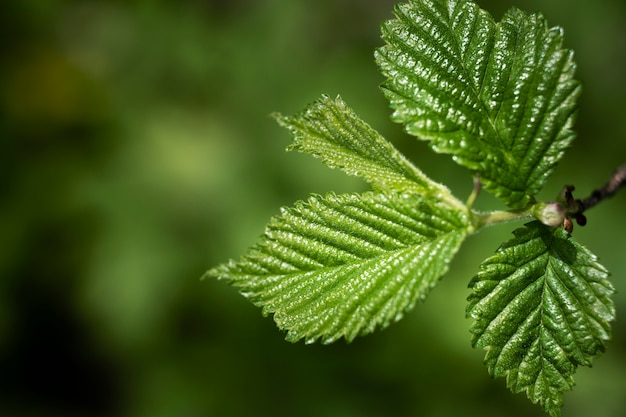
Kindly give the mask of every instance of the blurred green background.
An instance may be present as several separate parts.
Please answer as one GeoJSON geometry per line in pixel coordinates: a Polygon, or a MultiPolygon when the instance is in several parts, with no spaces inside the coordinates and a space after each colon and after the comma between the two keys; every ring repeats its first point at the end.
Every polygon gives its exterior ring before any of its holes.
{"type": "MultiPolygon", "coordinates": [[[[434,155],[388,120],[390,112],[377,87],[382,80],[373,61],[381,21],[391,17],[391,0],[300,0],[118,1],[24,0],[3,3],[0,13],[0,42],[4,57],[0,70],[0,170],[0,415],[5,416],[425,416],[543,416],[539,407],[507,391],[502,380],[491,380],[482,364],[483,352],[470,348],[469,321],[463,318],[468,282],[481,261],[509,237],[514,225],[495,227],[468,239],[444,280],[426,302],[389,329],[346,344],[343,340],[331,346],[288,344],[272,322],[224,282],[198,280],[207,268],[242,254],[278,209],[312,193],[364,191],[364,182],[327,168],[307,155],[283,152],[291,138],[267,116],[276,110],[291,115],[323,94],[340,94],[368,122],[390,139],[433,178],[447,183],[462,200],[471,192],[471,177],[446,157],[434,155]]],[[[516,6],[529,11],[542,10],[551,25],[564,26],[567,46],[575,49],[584,90],[577,127],[579,136],[541,196],[551,200],[566,182],[577,185],[577,197],[584,197],[626,159],[626,3],[622,0],[517,0],[516,6]]],[[[589,212],[589,226],[575,229],[574,236],[596,253],[614,276],[618,314],[613,341],[591,369],[579,369],[576,390],[565,395],[564,416],[626,417],[626,265],[626,191],[589,212]]],[[[483,0],[478,3],[499,18],[514,1],[483,0]]],[[[484,193],[479,201],[482,208],[500,208],[499,203],[484,193]]]]}

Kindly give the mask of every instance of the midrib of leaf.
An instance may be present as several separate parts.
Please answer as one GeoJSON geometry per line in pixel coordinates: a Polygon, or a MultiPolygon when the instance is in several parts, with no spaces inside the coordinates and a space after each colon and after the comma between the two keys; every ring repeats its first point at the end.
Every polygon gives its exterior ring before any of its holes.
{"type": "MultiPolygon", "coordinates": [[[[499,147],[495,152],[501,152],[510,164],[518,164],[516,160],[508,150],[508,146],[504,141],[496,127],[497,113],[495,117],[491,116],[490,112],[480,98],[483,84],[477,89],[474,83],[470,81],[472,77],[466,63],[462,60],[458,60],[456,55],[449,55],[445,58],[450,61],[456,61],[458,65],[462,70],[457,75],[459,78],[459,82],[468,86],[471,92],[472,103],[472,107],[476,106],[475,113],[485,118],[489,127],[489,131],[477,136],[478,141],[488,146],[494,145],[489,139],[494,138],[497,140],[499,147]]],[[[412,27],[416,33],[425,37],[429,37],[433,34],[425,32],[420,26],[415,24],[415,20],[405,15],[399,16],[404,22],[412,27]]],[[[458,98],[450,95],[445,89],[435,89],[431,94],[443,97],[448,97],[446,101],[453,102],[458,98]]],[[[452,32],[447,40],[452,42],[459,56],[464,56],[461,45],[455,41],[455,34],[452,32]]],[[[429,61],[423,58],[423,62],[434,67],[440,65],[436,60],[432,59],[429,61]]],[[[440,16],[427,9],[423,12],[432,19],[440,16]]],[[[409,45],[402,43],[405,53],[411,53],[412,49],[409,45]]],[[[441,28],[446,27],[452,23],[451,16],[448,16],[447,22],[442,24],[441,28]]],[[[484,67],[482,79],[484,79],[488,67],[484,67]]],[[[408,100],[413,99],[408,96],[403,96],[408,100]]],[[[413,76],[407,72],[406,77],[413,76]]],[[[447,52],[442,47],[442,52],[447,52]]]]}
{"type": "Polygon", "coordinates": [[[500,23],[496,24],[488,14],[469,1],[459,0],[430,1],[415,0],[396,8],[397,21],[388,21],[383,28],[383,36],[388,44],[377,51],[377,62],[388,79],[383,86],[394,110],[394,120],[405,124],[408,132],[428,141],[435,151],[452,154],[457,162],[480,174],[486,189],[492,192],[512,208],[520,208],[529,205],[573,137],[570,129],[575,100],[579,90],[578,83],[572,79],[574,66],[569,51],[562,49],[560,29],[547,29],[544,18],[539,15],[527,15],[515,9],[508,12],[500,23]]]}
{"type": "Polygon", "coordinates": [[[264,314],[272,314],[279,327],[288,330],[287,339],[293,341],[304,338],[308,343],[320,338],[327,344],[342,336],[349,340],[397,320],[432,288],[447,269],[450,261],[471,228],[467,214],[450,207],[441,201],[410,194],[369,192],[361,194],[314,196],[306,203],[300,202],[271,221],[260,241],[243,257],[210,271],[209,275],[227,279],[254,303],[263,307],[264,314]]]}
{"type": "MultiPolygon", "coordinates": [[[[296,341],[306,334],[328,333],[345,336],[350,341],[360,333],[369,333],[375,330],[374,323],[368,325],[368,315],[378,312],[387,319],[380,323],[382,327],[400,319],[408,307],[419,297],[424,298],[434,283],[431,278],[415,274],[408,279],[398,279],[381,279],[390,277],[391,264],[396,271],[403,269],[414,270],[418,262],[420,269],[428,270],[432,268],[433,259],[425,255],[443,246],[456,246],[456,242],[462,237],[462,232],[444,234],[429,242],[385,253],[365,260],[361,259],[336,267],[323,268],[304,277],[293,273],[281,279],[282,283],[280,290],[290,293],[275,298],[272,305],[289,304],[289,308],[283,309],[274,317],[280,327],[287,328],[298,326],[299,330],[290,330],[286,340],[296,341]],[[317,302],[324,304],[341,304],[341,308],[335,308],[335,314],[314,314],[315,309],[307,308],[306,305],[317,302]],[[340,280],[334,282],[315,279],[324,275],[349,276],[359,276],[358,280],[345,282],[340,280]],[[302,278],[316,280],[317,285],[313,288],[301,285],[302,278]],[[399,305],[392,299],[399,294],[405,295],[405,301],[399,305]],[[333,295],[339,292],[344,292],[346,288],[350,290],[346,296],[338,296],[325,297],[326,293],[333,295]],[[359,296],[350,296],[351,292],[359,296]]],[[[264,310],[265,314],[275,313],[269,304],[264,310]]],[[[336,337],[324,337],[324,343],[331,343],[336,337]]],[[[307,341],[312,342],[316,338],[309,336],[307,341]]]]}
{"type": "MultiPolygon", "coordinates": [[[[473,101],[479,106],[479,113],[484,113],[487,121],[490,128],[489,135],[482,135],[478,136],[478,140],[488,145],[494,145],[485,139],[490,136],[495,138],[509,163],[514,164],[518,163],[509,151],[508,148],[510,144],[506,144],[500,133],[496,127],[496,122],[500,107],[499,106],[494,118],[491,113],[481,98],[489,61],[492,57],[493,47],[489,47],[485,49],[489,52],[486,60],[487,64],[480,72],[480,83],[476,82],[477,77],[473,77],[467,62],[463,60],[458,61],[468,85],[473,94],[473,101]]],[[[462,47],[459,41],[467,39],[467,48],[472,44],[470,39],[475,37],[477,31],[480,27],[478,22],[479,16],[486,19],[487,22],[492,23],[490,18],[481,10],[477,8],[477,12],[473,14],[473,24],[469,33],[472,36],[458,36],[454,31],[454,22],[452,18],[454,14],[461,16],[461,14],[455,11],[447,16],[447,22],[441,25],[443,29],[449,27],[453,29],[449,34],[449,38],[453,41],[458,56],[466,57],[467,49],[462,47]]],[[[456,3],[456,6],[460,5],[475,6],[471,3],[456,3]]],[[[493,45],[494,37],[489,38],[489,44],[493,45]]],[[[431,18],[437,16],[431,13],[431,18]]],[[[498,24],[495,29],[499,30],[498,24]]],[[[419,29],[414,24],[414,28],[419,29]]],[[[453,56],[449,58],[457,58],[453,56]]]]}
{"type": "Polygon", "coordinates": [[[293,116],[274,115],[279,124],[289,130],[294,135],[294,141],[287,150],[297,150],[321,159],[328,167],[341,169],[348,174],[360,176],[372,185],[375,190],[386,191],[392,190],[436,197],[458,209],[463,209],[463,204],[455,198],[445,186],[432,180],[408,160],[395,147],[364,121],[338,96],[334,100],[327,96],[323,96],[302,111],[293,116]]]}
{"type": "Polygon", "coordinates": [[[545,410],[554,416],[559,415],[563,392],[573,388],[573,375],[578,365],[590,366],[593,358],[604,349],[604,342],[610,339],[610,323],[614,318],[614,306],[609,297],[614,292],[606,271],[589,251],[574,241],[562,230],[554,230],[536,221],[515,232],[515,238],[503,245],[494,256],[484,262],[479,273],[469,284],[473,291],[469,298],[468,315],[476,319],[472,329],[474,346],[487,349],[485,360],[491,374],[496,377],[506,377],[508,387],[515,392],[527,391],[528,397],[534,402],[540,402],[545,410]]]}
{"type": "MultiPolygon", "coordinates": [[[[467,14],[473,21],[471,29],[464,35],[458,35],[455,31],[453,15],[462,16],[456,9],[451,11],[446,15],[434,13],[434,9],[420,9],[424,15],[428,16],[428,20],[434,21],[439,20],[441,23],[435,25],[437,29],[447,32],[446,41],[451,43],[451,49],[455,50],[453,54],[448,54],[446,58],[451,61],[455,61],[463,71],[460,81],[467,84],[473,93],[474,102],[487,114],[488,110],[480,98],[484,80],[488,66],[486,66],[481,70],[475,72],[479,77],[473,77],[466,61],[458,59],[458,57],[466,57],[473,38],[475,38],[476,33],[481,27],[479,22],[478,24],[479,17],[486,18],[482,23],[491,28],[492,24],[491,19],[481,10],[477,9],[467,14]],[[465,48],[460,41],[467,41],[465,48]],[[480,81],[476,80],[480,77],[480,81]]],[[[416,22],[416,20],[403,13],[400,18],[406,24],[412,27],[415,32],[425,38],[430,37],[434,34],[425,31],[416,22]]],[[[488,52],[486,62],[488,62],[491,55],[492,46],[484,49],[488,52]]],[[[469,3],[456,3],[455,6],[463,5],[468,6],[473,9],[475,5],[469,3]]],[[[439,65],[436,60],[432,60],[428,63],[435,66],[439,65]]],[[[406,52],[411,52],[411,48],[408,45],[404,44],[406,52]]],[[[485,43],[493,44],[493,36],[485,43]]],[[[497,135],[497,130],[492,123],[493,131],[497,135]]],[[[442,48],[440,52],[449,52],[442,48]]]]}

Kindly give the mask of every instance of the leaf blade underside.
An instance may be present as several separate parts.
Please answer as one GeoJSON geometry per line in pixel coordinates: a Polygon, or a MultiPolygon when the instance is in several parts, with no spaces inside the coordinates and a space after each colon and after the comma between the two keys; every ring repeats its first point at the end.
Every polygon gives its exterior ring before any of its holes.
{"type": "Polygon", "coordinates": [[[500,23],[495,23],[490,15],[472,2],[465,0],[412,0],[405,4],[398,4],[395,9],[396,19],[383,24],[382,35],[387,44],[376,51],[376,59],[382,73],[387,77],[382,87],[394,111],[392,119],[405,125],[407,132],[429,143],[436,152],[451,154],[456,162],[479,174],[485,188],[513,208],[524,207],[531,202],[575,136],[572,129],[580,83],[573,78],[575,67],[571,51],[562,48],[562,31],[557,28],[548,29],[545,19],[539,14],[527,15],[515,8],[507,12],[500,23]]]}
{"type": "Polygon", "coordinates": [[[608,279],[608,272],[597,261],[594,255],[575,241],[561,228],[553,229],[538,222],[532,222],[514,232],[515,237],[503,245],[495,255],[483,262],[479,272],[470,283],[472,293],[468,298],[467,315],[476,320],[472,327],[473,345],[487,350],[485,362],[492,377],[506,377],[507,386],[514,392],[525,391],[533,403],[539,402],[547,413],[559,417],[563,393],[574,386],[573,375],[578,365],[590,366],[593,358],[602,352],[611,335],[610,323],[615,317],[615,309],[611,299],[614,289],[608,279]]]}
{"type": "Polygon", "coordinates": [[[208,274],[227,280],[255,304],[263,307],[263,314],[273,314],[277,325],[288,332],[286,339],[293,342],[304,338],[308,344],[320,338],[323,343],[330,343],[342,337],[349,341],[358,335],[366,334],[395,322],[432,288],[447,270],[449,263],[467,234],[469,222],[465,213],[453,210],[444,203],[412,194],[370,192],[361,194],[313,196],[306,202],[299,202],[292,208],[283,209],[281,216],[273,218],[259,242],[240,259],[211,270],[208,274]]]}

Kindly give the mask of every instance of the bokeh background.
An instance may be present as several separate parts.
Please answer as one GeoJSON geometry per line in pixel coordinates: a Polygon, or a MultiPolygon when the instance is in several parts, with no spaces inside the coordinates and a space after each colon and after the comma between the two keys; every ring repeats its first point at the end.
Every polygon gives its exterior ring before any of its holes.
{"type": "MultiPolygon", "coordinates": [[[[471,177],[444,156],[437,156],[389,121],[390,111],[377,87],[382,80],[373,61],[381,21],[391,17],[392,0],[236,0],[124,1],[23,0],[4,2],[0,9],[0,171],[0,416],[120,416],[124,417],[267,416],[543,416],[539,407],[505,389],[503,380],[491,380],[482,364],[483,352],[470,348],[469,321],[463,318],[468,282],[480,263],[508,238],[515,225],[498,226],[468,239],[444,280],[426,302],[388,329],[346,344],[343,340],[331,346],[288,344],[270,320],[224,282],[200,279],[207,268],[240,255],[260,235],[270,215],[311,193],[362,191],[365,183],[327,168],[307,155],[283,152],[291,139],[268,115],[275,111],[292,114],[323,94],[340,94],[367,121],[389,138],[431,177],[447,183],[462,200],[471,192],[471,177]]],[[[518,0],[516,6],[529,11],[542,10],[550,24],[565,27],[567,47],[575,48],[579,77],[585,84],[577,127],[579,136],[541,195],[553,199],[563,184],[576,184],[579,198],[603,183],[614,168],[626,161],[626,3],[621,0],[518,0]]],[[[625,191],[589,212],[589,225],[573,232],[613,273],[618,314],[613,341],[591,369],[579,369],[575,391],[565,395],[564,416],[626,417],[626,195],[625,191]]],[[[483,0],[478,3],[499,18],[513,0],[483,0]]],[[[479,201],[481,208],[501,208],[498,202],[484,193],[479,201]]]]}

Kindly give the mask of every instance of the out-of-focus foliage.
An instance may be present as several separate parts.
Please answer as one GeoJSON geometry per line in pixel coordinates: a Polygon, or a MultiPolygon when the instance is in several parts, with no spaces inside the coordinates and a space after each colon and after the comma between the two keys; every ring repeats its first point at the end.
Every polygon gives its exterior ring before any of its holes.
{"type": "MultiPolygon", "coordinates": [[[[541,415],[541,411],[488,377],[480,364],[481,352],[470,349],[467,334],[471,322],[463,319],[467,280],[499,242],[508,238],[510,228],[494,229],[473,237],[439,287],[403,321],[389,329],[345,345],[311,346],[286,344],[271,322],[224,283],[198,280],[207,268],[242,252],[280,205],[288,205],[312,192],[364,190],[363,182],[330,170],[308,156],[282,152],[291,140],[267,115],[275,111],[291,113],[322,94],[341,95],[384,136],[393,140],[426,174],[451,186],[461,199],[471,192],[466,173],[443,156],[436,156],[388,120],[390,112],[377,86],[382,81],[373,59],[373,50],[381,45],[379,23],[391,17],[392,1],[323,0],[189,1],[52,1],[24,0],[4,5],[0,14],[0,42],[3,58],[0,68],[0,228],[0,416],[240,416],[244,415],[355,416],[541,415]]],[[[576,130],[578,137],[544,188],[542,198],[553,198],[565,183],[575,184],[581,198],[603,182],[626,156],[626,83],[622,82],[626,67],[626,4],[619,0],[586,1],[480,1],[498,19],[512,4],[528,11],[540,10],[551,24],[565,27],[567,48],[573,48],[584,87],[576,130]]],[[[613,274],[617,289],[614,339],[591,371],[578,371],[576,392],[566,395],[565,416],[621,416],[626,405],[626,328],[619,311],[626,311],[624,247],[626,195],[621,194],[588,212],[589,225],[573,232],[613,274]]],[[[478,203],[498,204],[482,196],[478,203]]]]}

